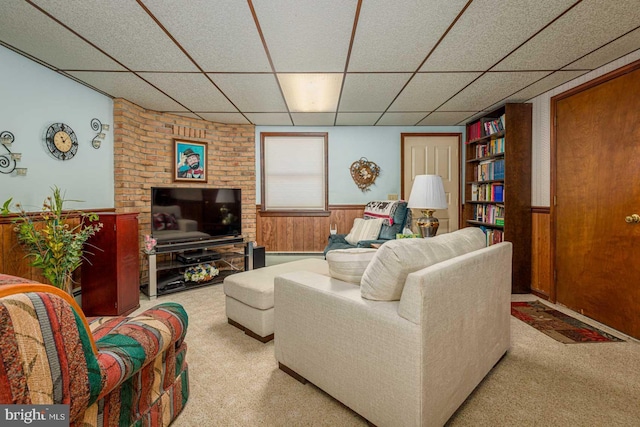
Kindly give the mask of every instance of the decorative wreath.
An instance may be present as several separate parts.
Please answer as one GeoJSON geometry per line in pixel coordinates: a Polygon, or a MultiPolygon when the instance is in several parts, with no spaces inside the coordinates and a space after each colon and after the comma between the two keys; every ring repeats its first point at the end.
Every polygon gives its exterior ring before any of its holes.
{"type": "Polygon", "coordinates": [[[368,187],[374,183],[380,172],[380,167],[375,163],[369,161],[364,157],[359,160],[354,162],[350,167],[351,176],[356,184],[363,192],[370,191],[368,187]]]}

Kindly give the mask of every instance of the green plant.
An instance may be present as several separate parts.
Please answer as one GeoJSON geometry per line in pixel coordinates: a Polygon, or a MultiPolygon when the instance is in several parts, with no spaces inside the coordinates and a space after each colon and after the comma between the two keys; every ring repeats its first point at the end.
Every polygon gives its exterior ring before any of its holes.
{"type": "MultiPolygon", "coordinates": [[[[71,293],[72,289],[72,273],[81,265],[84,258],[83,247],[88,239],[99,231],[102,225],[97,214],[73,210],[63,211],[64,202],[78,202],[78,200],[67,200],[57,186],[52,188],[52,195],[46,198],[39,213],[29,213],[17,202],[15,206],[18,210],[17,217],[14,221],[18,240],[31,260],[31,266],[41,269],[44,276],[52,285],[71,293]],[[80,220],[79,224],[72,226],[69,220],[69,216],[78,216],[80,220]]],[[[0,211],[4,216],[10,213],[11,198],[4,203],[0,211]]]]}

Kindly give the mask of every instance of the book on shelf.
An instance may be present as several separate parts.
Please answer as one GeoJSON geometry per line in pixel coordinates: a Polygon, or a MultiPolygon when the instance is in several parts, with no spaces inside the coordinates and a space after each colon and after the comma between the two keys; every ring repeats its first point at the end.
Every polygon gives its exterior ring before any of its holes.
{"type": "Polygon", "coordinates": [[[504,148],[505,138],[503,137],[499,137],[501,138],[496,138],[492,139],[489,145],[489,153],[492,154],[497,154],[504,153],[504,148]]]}
{"type": "Polygon", "coordinates": [[[503,196],[504,194],[504,186],[501,184],[492,184],[492,196],[491,200],[494,201],[499,202],[503,202],[504,200],[503,196]]]}

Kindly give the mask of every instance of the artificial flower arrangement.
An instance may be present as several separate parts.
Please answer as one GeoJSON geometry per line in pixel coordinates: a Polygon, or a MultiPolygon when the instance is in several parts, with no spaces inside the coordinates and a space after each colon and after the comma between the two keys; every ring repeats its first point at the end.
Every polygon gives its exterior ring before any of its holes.
{"type": "Polygon", "coordinates": [[[147,254],[151,254],[155,253],[155,247],[157,244],[157,240],[153,238],[149,235],[145,235],[144,238],[144,249],[147,254]]]}
{"type": "Polygon", "coordinates": [[[212,279],[219,274],[219,270],[214,266],[210,264],[199,264],[199,265],[188,267],[185,272],[184,277],[185,281],[197,282],[201,282],[208,281],[212,279]]]}

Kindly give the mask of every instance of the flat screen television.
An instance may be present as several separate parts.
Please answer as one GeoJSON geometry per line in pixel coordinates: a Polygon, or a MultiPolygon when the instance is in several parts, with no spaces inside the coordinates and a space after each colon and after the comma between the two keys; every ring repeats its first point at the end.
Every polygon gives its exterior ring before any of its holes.
{"type": "Polygon", "coordinates": [[[188,188],[166,187],[151,187],[151,221],[152,235],[159,244],[179,243],[193,241],[214,240],[241,236],[242,229],[241,224],[242,201],[240,189],[214,188],[188,188]]]}

